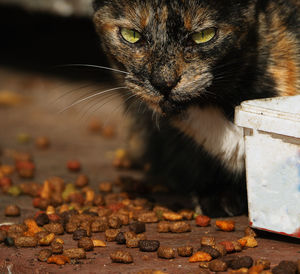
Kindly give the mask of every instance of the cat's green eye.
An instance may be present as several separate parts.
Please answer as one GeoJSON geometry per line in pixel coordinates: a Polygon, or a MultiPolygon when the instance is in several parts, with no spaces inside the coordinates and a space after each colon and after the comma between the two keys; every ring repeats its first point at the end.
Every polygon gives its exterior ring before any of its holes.
{"type": "Polygon", "coordinates": [[[193,41],[197,44],[202,44],[208,42],[214,38],[216,34],[216,29],[214,28],[209,28],[205,29],[192,35],[192,37],[193,41]]]}
{"type": "Polygon", "coordinates": [[[121,34],[124,39],[128,42],[133,44],[138,42],[141,38],[141,34],[138,32],[134,30],[125,28],[121,28],[121,34]]]}

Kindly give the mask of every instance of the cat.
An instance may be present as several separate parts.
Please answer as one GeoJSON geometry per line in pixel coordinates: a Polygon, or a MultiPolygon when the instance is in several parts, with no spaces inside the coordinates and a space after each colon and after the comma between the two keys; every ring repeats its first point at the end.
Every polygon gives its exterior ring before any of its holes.
{"type": "Polygon", "coordinates": [[[300,73],[299,30],[299,0],[94,0],[94,23],[101,40],[103,49],[115,67],[126,72],[120,77],[132,95],[128,97],[124,96],[131,118],[131,127],[129,135],[129,151],[131,159],[138,163],[151,162],[150,178],[160,180],[181,192],[192,192],[197,193],[202,213],[212,217],[231,216],[243,214],[247,212],[247,198],[245,176],[243,130],[233,124],[235,107],[245,100],[279,96],[290,96],[299,94],[300,73]]]}

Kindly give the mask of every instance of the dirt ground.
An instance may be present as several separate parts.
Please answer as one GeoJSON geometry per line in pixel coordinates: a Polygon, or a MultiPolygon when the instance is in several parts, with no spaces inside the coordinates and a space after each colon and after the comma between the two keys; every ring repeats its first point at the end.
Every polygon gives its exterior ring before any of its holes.
{"type": "MultiPolygon", "coordinates": [[[[114,87],[114,82],[110,85],[96,84],[79,81],[69,81],[53,77],[34,74],[0,68],[0,146],[2,150],[1,163],[12,164],[12,160],[8,157],[14,150],[27,151],[33,154],[37,169],[35,181],[41,183],[50,176],[59,176],[70,182],[74,181],[76,175],[69,172],[66,168],[66,161],[77,158],[82,164],[83,168],[82,172],[89,175],[92,187],[96,189],[100,181],[114,181],[118,175],[123,174],[141,177],[142,173],[131,171],[118,171],[112,166],[112,162],[115,150],[125,146],[126,118],[122,113],[122,104],[116,95],[108,95],[83,102],[61,113],[61,111],[75,102],[98,91],[114,87]],[[100,119],[106,126],[113,126],[116,130],[115,136],[111,138],[106,138],[97,134],[92,134],[87,130],[89,122],[93,119],[100,119]],[[17,139],[19,135],[25,133],[34,138],[40,136],[47,136],[51,141],[51,147],[47,150],[38,150],[32,141],[26,144],[19,143],[17,139]],[[3,103],[3,93],[11,96],[12,92],[21,100],[19,104],[3,103]]],[[[93,252],[88,252],[87,260],[81,260],[79,264],[69,264],[62,267],[39,262],[36,256],[41,248],[31,249],[23,249],[9,248],[0,243],[0,273],[71,273],[75,271],[82,273],[136,273],[145,269],[155,269],[170,273],[197,273],[199,269],[198,264],[188,263],[188,259],[179,257],[171,260],[158,259],[156,253],[143,253],[136,249],[130,250],[135,262],[129,265],[116,264],[111,262],[109,255],[113,250],[126,248],[118,246],[115,242],[109,242],[106,248],[95,248],[93,252]]],[[[217,231],[214,225],[206,228],[195,227],[195,222],[191,220],[192,232],[180,234],[157,234],[155,224],[147,224],[146,234],[148,239],[159,239],[162,245],[176,248],[185,245],[192,245],[196,250],[200,245],[200,238],[205,235],[215,236],[217,241],[226,240],[236,240],[244,235],[243,231],[248,224],[247,215],[233,218],[236,222],[236,232],[230,233],[217,231]]],[[[241,254],[253,256],[254,259],[263,258],[269,259],[273,266],[282,260],[295,260],[300,259],[300,240],[262,233],[258,239],[259,247],[245,250],[241,254]]],[[[0,193],[0,223],[9,222],[17,223],[37,212],[32,205],[32,199],[26,196],[12,197],[0,193]],[[5,206],[12,203],[20,205],[22,215],[18,218],[9,218],[4,216],[4,210],[5,206]]],[[[171,202],[180,200],[190,203],[189,198],[165,193],[155,198],[166,200],[171,202]]],[[[62,235],[66,247],[76,247],[70,235],[62,235]]],[[[14,184],[18,184],[24,181],[17,177],[13,177],[14,184]]],[[[95,237],[104,240],[104,233],[96,233],[95,237]]]]}

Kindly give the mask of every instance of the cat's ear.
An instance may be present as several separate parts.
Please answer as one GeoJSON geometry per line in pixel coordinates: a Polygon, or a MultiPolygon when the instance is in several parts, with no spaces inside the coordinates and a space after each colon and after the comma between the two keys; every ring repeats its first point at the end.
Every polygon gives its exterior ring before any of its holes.
{"type": "Polygon", "coordinates": [[[103,0],[93,0],[93,7],[95,11],[96,11],[102,6],[106,3],[103,3],[106,1],[103,0]]]}

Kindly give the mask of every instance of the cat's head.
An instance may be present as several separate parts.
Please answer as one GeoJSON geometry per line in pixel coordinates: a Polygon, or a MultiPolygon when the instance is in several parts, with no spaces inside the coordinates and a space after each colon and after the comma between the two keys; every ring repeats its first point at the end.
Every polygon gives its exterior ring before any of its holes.
{"type": "Polygon", "coordinates": [[[251,43],[251,35],[249,40],[249,31],[254,25],[256,0],[245,0],[98,0],[93,3],[96,10],[94,20],[97,32],[100,34],[103,46],[106,51],[119,67],[129,72],[125,78],[126,85],[152,108],[161,113],[171,113],[183,108],[195,102],[212,101],[223,94],[218,94],[220,85],[227,85],[228,89],[233,85],[239,69],[236,65],[242,62],[245,51],[245,45],[251,43]]]}

